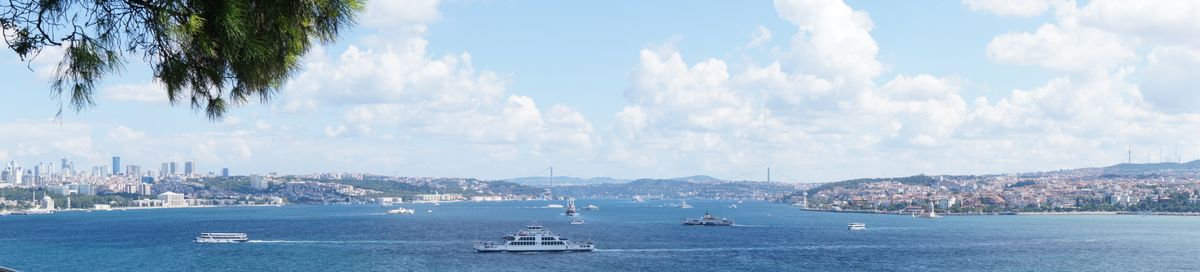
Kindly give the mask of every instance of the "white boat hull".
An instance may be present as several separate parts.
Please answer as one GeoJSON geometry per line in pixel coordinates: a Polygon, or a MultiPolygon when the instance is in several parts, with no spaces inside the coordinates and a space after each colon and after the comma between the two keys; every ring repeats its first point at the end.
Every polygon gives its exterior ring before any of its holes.
{"type": "Polygon", "coordinates": [[[517,246],[494,244],[483,244],[477,243],[474,248],[478,252],[588,252],[594,250],[594,246],[590,245],[531,245],[517,246]]]}

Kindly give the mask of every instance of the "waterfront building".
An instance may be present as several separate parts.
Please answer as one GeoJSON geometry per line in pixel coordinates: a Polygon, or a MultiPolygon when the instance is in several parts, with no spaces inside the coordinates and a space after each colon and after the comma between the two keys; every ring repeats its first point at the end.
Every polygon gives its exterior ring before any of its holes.
{"type": "Polygon", "coordinates": [[[505,199],[501,196],[497,195],[483,195],[481,196],[472,196],[471,195],[470,200],[475,202],[492,201],[501,201],[505,199]]]}
{"type": "Polygon", "coordinates": [[[188,205],[183,194],[176,193],[172,192],[165,192],[158,195],[157,199],[162,201],[162,205],[165,207],[183,207],[188,205]]]}
{"type": "Polygon", "coordinates": [[[414,200],[420,202],[446,201],[452,201],[463,200],[463,196],[460,194],[419,194],[414,196],[414,200]]]}

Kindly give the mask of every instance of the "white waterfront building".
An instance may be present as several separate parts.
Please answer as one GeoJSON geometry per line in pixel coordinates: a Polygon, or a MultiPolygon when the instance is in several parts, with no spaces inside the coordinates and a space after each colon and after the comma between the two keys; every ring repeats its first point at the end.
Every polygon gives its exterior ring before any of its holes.
{"type": "Polygon", "coordinates": [[[183,207],[188,205],[183,194],[176,193],[172,192],[165,192],[158,195],[157,199],[162,201],[162,205],[165,207],[183,207]]]}

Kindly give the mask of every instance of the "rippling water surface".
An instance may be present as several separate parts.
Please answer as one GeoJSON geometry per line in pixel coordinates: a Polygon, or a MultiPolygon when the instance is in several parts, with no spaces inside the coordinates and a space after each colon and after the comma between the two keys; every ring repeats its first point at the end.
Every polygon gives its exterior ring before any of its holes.
{"type": "Polygon", "coordinates": [[[806,212],[778,204],[747,202],[729,209],[730,201],[692,200],[695,209],[670,208],[667,201],[579,200],[578,205],[598,204],[600,211],[583,211],[585,225],[570,225],[560,209],[545,208],[546,201],[401,205],[420,211],[414,215],[385,215],[392,206],[356,205],[137,210],[0,217],[0,265],[27,271],[424,271],[740,271],[853,270],[888,271],[967,270],[992,271],[1179,271],[1200,269],[1200,217],[1118,216],[983,216],[918,219],[903,216],[806,212]],[[470,249],[473,239],[493,239],[513,233],[534,220],[567,238],[596,240],[598,251],[589,253],[480,254],[470,249]],[[254,241],[240,244],[198,244],[190,242],[199,232],[246,232],[254,241]],[[704,227],[679,225],[681,218],[701,216],[705,210],[738,221],[735,227],[704,227]],[[868,231],[851,232],[845,229],[848,222],[866,222],[868,231]]]}

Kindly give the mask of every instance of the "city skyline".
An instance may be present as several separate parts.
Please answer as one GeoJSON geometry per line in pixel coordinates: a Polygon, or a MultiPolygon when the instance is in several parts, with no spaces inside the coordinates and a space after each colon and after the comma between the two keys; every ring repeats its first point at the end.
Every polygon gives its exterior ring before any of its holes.
{"type": "Polygon", "coordinates": [[[1194,39],[1200,27],[1187,19],[1198,11],[1195,3],[1167,1],[1130,9],[1115,1],[1033,1],[1017,3],[969,0],[911,4],[858,1],[788,1],[748,3],[694,2],[619,3],[582,7],[556,3],[509,3],[372,1],[356,28],[335,43],[307,55],[304,72],[291,79],[275,101],[234,109],[226,119],[213,123],[185,106],[167,108],[164,91],[150,82],[145,64],[127,63],[126,72],[102,82],[98,105],[79,114],[67,112],[59,123],[51,120],[58,103],[47,98],[47,78],[57,53],[50,49],[27,69],[11,52],[0,53],[4,79],[14,91],[0,105],[0,161],[51,162],[63,158],[93,166],[108,165],[114,173],[128,170],[118,164],[142,166],[143,172],[160,163],[194,161],[204,174],[235,165],[234,173],[364,172],[391,175],[503,178],[527,176],[550,165],[572,170],[576,176],[629,178],[704,175],[727,178],[769,167],[805,182],[931,174],[992,174],[1112,165],[1120,162],[1189,161],[1200,157],[1200,117],[1193,106],[1200,96],[1181,87],[1193,84],[1200,62],[1194,39]],[[597,18],[593,14],[624,14],[618,18],[597,18]]]}

